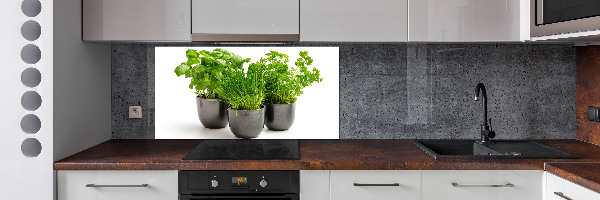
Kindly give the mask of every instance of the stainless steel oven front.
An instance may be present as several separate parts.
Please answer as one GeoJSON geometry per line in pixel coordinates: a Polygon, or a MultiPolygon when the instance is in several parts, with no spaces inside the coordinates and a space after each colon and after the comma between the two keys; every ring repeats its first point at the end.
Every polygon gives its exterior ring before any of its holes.
{"type": "Polygon", "coordinates": [[[587,31],[591,31],[600,29],[600,0],[530,0],[531,4],[531,36],[535,37],[555,35],[573,33],[587,31]]]}
{"type": "Polygon", "coordinates": [[[198,200],[211,199],[230,200],[253,199],[286,200],[299,200],[299,171],[179,171],[179,194],[180,200],[198,200]]]}

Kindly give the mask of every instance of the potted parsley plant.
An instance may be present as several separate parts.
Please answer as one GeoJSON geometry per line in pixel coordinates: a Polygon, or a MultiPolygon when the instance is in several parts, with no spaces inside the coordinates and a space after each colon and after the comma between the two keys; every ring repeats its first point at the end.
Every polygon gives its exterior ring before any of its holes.
{"type": "Polygon", "coordinates": [[[309,56],[307,51],[301,51],[294,67],[288,65],[289,59],[288,55],[274,51],[272,51],[266,54],[267,58],[263,58],[255,64],[265,69],[265,85],[266,91],[265,102],[265,124],[270,130],[281,131],[287,130],[293,125],[295,117],[295,109],[297,97],[301,95],[304,88],[312,85],[313,82],[320,82],[323,80],[320,76],[320,72],[317,68],[308,69],[314,60],[309,56]]]}
{"type": "Polygon", "coordinates": [[[223,71],[227,69],[242,69],[243,64],[251,59],[245,59],[235,54],[224,49],[216,48],[211,52],[206,50],[198,51],[191,49],[186,51],[187,61],[182,63],[175,68],[174,72],[178,77],[183,75],[190,80],[189,88],[196,90],[196,100],[198,115],[200,121],[204,127],[214,129],[223,128],[227,126],[228,122],[227,103],[218,95],[216,91],[220,84],[223,71]]]}

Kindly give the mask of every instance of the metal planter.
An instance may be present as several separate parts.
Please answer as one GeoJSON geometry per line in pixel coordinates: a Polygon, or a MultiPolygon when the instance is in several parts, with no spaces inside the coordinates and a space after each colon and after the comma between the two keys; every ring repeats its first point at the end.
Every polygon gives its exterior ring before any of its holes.
{"type": "Polygon", "coordinates": [[[228,104],[224,102],[220,99],[205,99],[198,97],[196,99],[198,115],[200,121],[204,127],[212,129],[216,129],[225,128],[228,123],[228,115],[227,111],[228,107],[228,104]]]}
{"type": "Polygon", "coordinates": [[[268,129],[278,131],[284,131],[289,129],[293,125],[295,117],[295,102],[288,104],[265,104],[266,111],[265,112],[265,124],[268,129]]]}
{"type": "Polygon", "coordinates": [[[258,136],[262,131],[264,127],[264,122],[265,110],[266,109],[262,108],[257,110],[239,110],[229,109],[229,115],[230,129],[235,136],[239,138],[249,139],[250,138],[254,138],[258,136]]]}

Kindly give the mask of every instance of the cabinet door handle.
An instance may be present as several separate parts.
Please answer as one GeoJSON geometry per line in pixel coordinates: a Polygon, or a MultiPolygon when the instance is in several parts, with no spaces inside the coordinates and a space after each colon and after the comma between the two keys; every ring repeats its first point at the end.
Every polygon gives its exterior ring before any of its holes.
{"type": "Polygon", "coordinates": [[[457,187],[513,187],[515,186],[511,183],[509,183],[501,185],[467,185],[455,183],[452,183],[452,186],[457,187]]]}
{"type": "Polygon", "coordinates": [[[399,183],[385,184],[365,184],[357,183],[353,183],[354,186],[400,186],[400,184],[399,183]]]}
{"type": "Polygon", "coordinates": [[[148,185],[148,184],[132,185],[102,185],[90,184],[86,184],[86,187],[147,187],[148,185]]]}
{"type": "Polygon", "coordinates": [[[572,199],[566,196],[561,192],[554,192],[554,194],[566,200],[572,200],[572,199]]]}

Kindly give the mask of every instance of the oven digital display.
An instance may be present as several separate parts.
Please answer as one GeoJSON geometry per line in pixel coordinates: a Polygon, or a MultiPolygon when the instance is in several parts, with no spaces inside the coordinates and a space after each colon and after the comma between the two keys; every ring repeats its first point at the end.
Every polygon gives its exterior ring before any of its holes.
{"type": "Polygon", "coordinates": [[[235,183],[239,184],[241,183],[246,184],[247,182],[247,177],[232,177],[232,183],[237,184],[235,183]]]}

